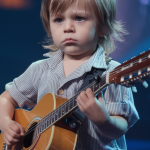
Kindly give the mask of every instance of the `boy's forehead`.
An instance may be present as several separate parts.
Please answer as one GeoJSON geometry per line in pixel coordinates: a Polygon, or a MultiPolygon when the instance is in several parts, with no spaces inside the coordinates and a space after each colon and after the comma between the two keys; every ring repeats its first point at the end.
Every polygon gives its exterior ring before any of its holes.
{"type": "MultiPolygon", "coordinates": [[[[72,2],[74,3],[70,4],[66,10],[70,7],[73,7],[72,12],[72,13],[77,14],[85,14],[92,13],[92,11],[89,7],[88,0],[73,0],[72,2]]],[[[63,8],[63,12],[61,11],[60,11],[57,9],[58,11],[57,10],[57,14],[59,14],[63,13],[65,11],[63,8]]],[[[59,5],[59,3],[56,4],[59,5]]],[[[53,1],[55,0],[51,0],[53,1]]],[[[55,8],[59,8],[57,7],[55,8]]]]}
{"type": "Polygon", "coordinates": [[[89,9],[88,0],[77,0],[74,2],[76,13],[77,11],[80,12],[89,12],[89,9]]]}

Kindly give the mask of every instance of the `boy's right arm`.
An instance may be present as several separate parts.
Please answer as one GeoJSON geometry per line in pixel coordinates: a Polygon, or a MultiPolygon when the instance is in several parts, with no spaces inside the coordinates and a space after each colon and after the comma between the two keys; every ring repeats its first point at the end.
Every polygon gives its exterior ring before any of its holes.
{"type": "Polygon", "coordinates": [[[24,136],[24,132],[22,127],[21,126],[21,125],[16,122],[12,120],[14,112],[15,107],[19,106],[18,105],[16,101],[12,98],[8,92],[9,91],[6,91],[0,95],[0,129],[3,133],[3,136],[4,140],[8,146],[14,145],[15,144],[20,141],[21,136],[24,136]]]}

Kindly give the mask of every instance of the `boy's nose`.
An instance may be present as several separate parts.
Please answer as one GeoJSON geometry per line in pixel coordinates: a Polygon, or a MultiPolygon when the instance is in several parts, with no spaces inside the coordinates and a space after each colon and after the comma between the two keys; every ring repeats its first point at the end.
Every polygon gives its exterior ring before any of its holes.
{"type": "Polygon", "coordinates": [[[66,33],[70,32],[74,32],[75,31],[74,24],[73,22],[68,20],[68,21],[65,22],[64,27],[64,32],[68,32],[66,33]]]}

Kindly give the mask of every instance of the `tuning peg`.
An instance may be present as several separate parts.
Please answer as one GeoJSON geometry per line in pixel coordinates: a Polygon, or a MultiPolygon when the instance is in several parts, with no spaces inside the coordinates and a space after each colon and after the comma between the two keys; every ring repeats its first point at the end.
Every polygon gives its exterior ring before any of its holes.
{"type": "Polygon", "coordinates": [[[148,83],[145,81],[141,79],[139,81],[142,83],[145,88],[148,88],[148,83]]]}
{"type": "Polygon", "coordinates": [[[148,84],[145,80],[143,83],[143,86],[146,88],[148,88],[148,84]]]}
{"type": "Polygon", "coordinates": [[[137,88],[134,86],[132,86],[132,91],[136,93],[137,93],[137,88]]]}

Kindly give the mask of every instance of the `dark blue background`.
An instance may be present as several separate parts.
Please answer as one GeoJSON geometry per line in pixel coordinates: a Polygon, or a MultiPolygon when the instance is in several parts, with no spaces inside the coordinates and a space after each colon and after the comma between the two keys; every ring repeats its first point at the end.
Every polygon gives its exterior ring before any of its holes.
{"type": "MultiPolygon", "coordinates": [[[[5,84],[11,81],[16,77],[23,73],[28,66],[33,62],[40,59],[44,59],[43,54],[48,51],[42,48],[42,44],[45,42],[46,34],[41,22],[40,15],[40,7],[41,1],[34,0],[30,0],[31,5],[27,7],[21,8],[15,8],[11,7],[6,9],[0,2],[0,94],[5,90],[5,84]]],[[[139,55],[141,52],[146,51],[150,48],[150,0],[118,0],[117,7],[117,20],[122,20],[130,34],[125,37],[125,42],[122,43],[116,42],[117,47],[111,56],[116,60],[121,63],[126,60],[129,60],[131,57],[139,55]]],[[[129,150],[134,150],[132,149],[141,150],[149,150],[150,148],[150,110],[150,87],[146,89],[143,87],[141,83],[137,83],[136,85],[138,93],[134,94],[135,104],[140,116],[140,120],[131,128],[129,130],[126,135],[128,147],[129,150]]],[[[148,78],[147,82],[150,84],[150,80],[148,78]]]]}

